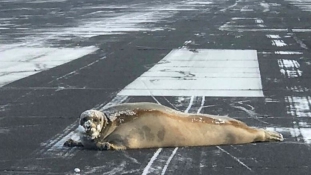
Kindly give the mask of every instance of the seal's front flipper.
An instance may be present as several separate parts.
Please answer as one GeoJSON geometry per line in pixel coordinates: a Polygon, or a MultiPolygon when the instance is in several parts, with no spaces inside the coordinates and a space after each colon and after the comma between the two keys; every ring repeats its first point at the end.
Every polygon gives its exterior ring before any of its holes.
{"type": "Polygon", "coordinates": [[[97,144],[96,142],[96,147],[100,150],[110,150],[111,148],[111,144],[107,142],[98,142],[97,144]]]}
{"type": "Polygon", "coordinates": [[[71,139],[67,140],[63,145],[63,146],[70,147],[84,147],[82,143],[71,139]]]}
{"type": "Polygon", "coordinates": [[[97,149],[104,150],[125,150],[126,148],[126,147],[122,145],[114,144],[107,142],[100,142],[95,145],[99,148],[97,149]]]}
{"type": "Polygon", "coordinates": [[[124,150],[127,148],[125,146],[121,145],[111,144],[111,148],[114,150],[124,150]]]}

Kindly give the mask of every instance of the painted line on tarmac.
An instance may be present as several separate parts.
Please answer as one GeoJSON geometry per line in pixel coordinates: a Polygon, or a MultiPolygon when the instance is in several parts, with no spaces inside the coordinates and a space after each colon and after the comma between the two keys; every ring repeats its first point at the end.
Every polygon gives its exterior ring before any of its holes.
{"type": "Polygon", "coordinates": [[[69,62],[77,59],[94,52],[99,48],[91,46],[89,47],[61,48],[35,47],[19,47],[5,50],[1,50],[0,46],[0,56],[1,60],[0,71],[0,87],[1,87],[12,82],[41,72],[69,62]]]}
{"type": "Polygon", "coordinates": [[[118,95],[139,96],[206,96],[229,97],[263,97],[261,78],[256,50],[235,50],[199,49],[194,52],[187,49],[174,49],[154,66],[131,83],[118,93],[118,95]]]}

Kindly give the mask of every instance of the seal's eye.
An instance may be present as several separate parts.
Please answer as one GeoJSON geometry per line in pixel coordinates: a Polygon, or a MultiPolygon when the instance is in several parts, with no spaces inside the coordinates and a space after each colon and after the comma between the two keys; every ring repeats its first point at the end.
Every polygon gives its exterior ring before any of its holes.
{"type": "Polygon", "coordinates": [[[85,122],[87,121],[87,118],[83,118],[82,121],[85,122]]]}
{"type": "Polygon", "coordinates": [[[93,119],[94,122],[98,122],[98,119],[96,118],[93,119]]]}

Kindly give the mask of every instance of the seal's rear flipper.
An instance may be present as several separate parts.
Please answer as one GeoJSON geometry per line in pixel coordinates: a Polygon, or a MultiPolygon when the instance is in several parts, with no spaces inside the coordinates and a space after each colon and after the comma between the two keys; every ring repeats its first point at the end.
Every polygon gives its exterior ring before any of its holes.
{"type": "Polygon", "coordinates": [[[126,148],[126,147],[120,144],[114,144],[107,142],[99,142],[101,143],[97,143],[96,146],[99,148],[97,149],[104,150],[125,150],[126,148]]]}
{"type": "Polygon", "coordinates": [[[284,140],[283,135],[277,132],[273,131],[269,131],[265,130],[265,141],[282,141],[284,140]]]}

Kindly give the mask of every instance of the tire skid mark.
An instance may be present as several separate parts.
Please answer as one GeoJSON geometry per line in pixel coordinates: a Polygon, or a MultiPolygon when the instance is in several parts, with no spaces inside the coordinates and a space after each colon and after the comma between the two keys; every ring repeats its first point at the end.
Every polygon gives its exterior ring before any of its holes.
{"type": "MultiPolygon", "coordinates": [[[[148,174],[151,167],[153,163],[157,158],[162,150],[163,150],[162,148],[158,148],[157,150],[153,155],[144,169],[142,175],[146,175],[148,174]]],[[[161,104],[153,95],[152,97],[155,101],[157,103],[161,105],[161,104]]]]}
{"type": "Polygon", "coordinates": [[[230,153],[219,146],[216,146],[219,150],[227,154],[228,155],[240,164],[247,169],[252,172],[255,172],[249,167],[242,161],[238,158],[234,156],[230,153]]]}
{"type": "Polygon", "coordinates": [[[236,2],[232,5],[226,8],[220,10],[221,12],[225,12],[230,9],[236,6],[237,6],[238,3],[242,1],[240,0],[236,1],[234,1],[236,2]]]}
{"type": "Polygon", "coordinates": [[[75,128],[76,124],[76,121],[70,125],[63,130],[63,132],[58,134],[51,139],[47,141],[48,142],[42,144],[44,147],[43,148],[36,151],[35,152],[34,154],[43,154],[45,152],[58,142],[64,137],[67,135],[72,135],[70,134],[72,129],[75,128]]]}
{"type": "MultiPolygon", "coordinates": [[[[162,173],[161,171],[161,175],[164,175],[165,174],[170,163],[174,157],[179,148],[177,146],[172,152],[170,156],[167,160],[164,167],[163,168],[162,173]]],[[[187,109],[183,112],[188,113],[192,106],[193,106],[193,102],[195,97],[193,96],[191,96],[189,104],[187,108],[187,109]]]]}
{"type": "MultiPolygon", "coordinates": [[[[152,172],[150,171],[152,170],[157,170],[151,167],[156,159],[157,161],[157,159],[159,155],[163,149],[164,148],[159,148],[154,154],[152,158],[150,160],[147,165],[144,169],[142,175],[146,175],[152,172]]],[[[166,162],[161,172],[161,175],[163,175],[165,174],[168,167],[170,163],[174,157],[177,151],[178,151],[178,147],[175,147],[170,156],[166,161],[166,162]]],[[[189,103],[189,104],[185,110],[184,112],[188,113],[191,108],[193,104],[193,102],[195,98],[194,96],[191,96],[189,103]]],[[[153,171],[152,173],[154,173],[153,171]]],[[[159,174],[158,172],[157,174],[159,174]]]]}
{"type": "Polygon", "coordinates": [[[68,78],[69,76],[77,74],[78,72],[84,69],[88,68],[93,65],[105,59],[107,57],[105,56],[103,57],[102,57],[90,63],[85,66],[79,68],[73,71],[68,73],[53,80],[47,83],[49,84],[54,83],[52,82],[58,81],[65,78],[68,78]]]}
{"type": "Polygon", "coordinates": [[[168,167],[171,161],[175,155],[178,149],[178,147],[176,147],[172,152],[171,156],[169,157],[161,173],[161,175],[164,175],[165,174],[168,167]]]}
{"type": "Polygon", "coordinates": [[[142,175],[147,175],[148,174],[153,163],[157,158],[160,153],[163,149],[164,148],[158,148],[157,150],[151,158],[146,166],[143,171],[142,175]]]}

